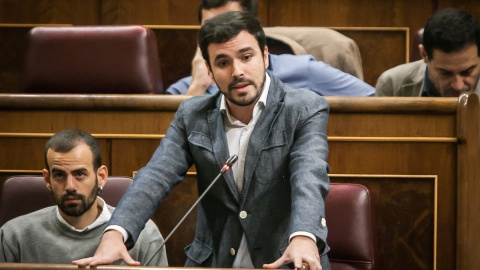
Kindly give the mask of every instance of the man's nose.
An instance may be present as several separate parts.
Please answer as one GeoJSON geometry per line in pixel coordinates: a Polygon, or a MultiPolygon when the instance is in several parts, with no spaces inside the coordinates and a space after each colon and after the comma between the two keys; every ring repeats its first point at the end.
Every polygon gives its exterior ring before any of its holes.
{"type": "Polygon", "coordinates": [[[76,190],[75,185],[75,180],[73,176],[69,175],[68,177],[67,175],[65,190],[72,191],[76,190]]]}
{"type": "Polygon", "coordinates": [[[234,61],[233,64],[233,74],[231,74],[235,77],[239,77],[244,75],[243,68],[243,66],[241,62],[239,61],[234,61]]]}
{"type": "Polygon", "coordinates": [[[465,82],[464,77],[463,77],[459,75],[455,75],[454,79],[451,85],[454,90],[459,91],[463,91],[467,89],[465,82]]]}

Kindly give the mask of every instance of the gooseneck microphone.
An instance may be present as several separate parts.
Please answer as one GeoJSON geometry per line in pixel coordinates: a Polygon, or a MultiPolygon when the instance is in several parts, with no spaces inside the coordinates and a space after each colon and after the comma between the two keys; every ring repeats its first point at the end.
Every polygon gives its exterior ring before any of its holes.
{"type": "Polygon", "coordinates": [[[226,162],[222,167],[222,168],[219,173],[216,177],[199,197],[196,201],[182,218],[173,229],[165,239],[161,246],[160,246],[146,263],[145,266],[149,266],[148,265],[152,260],[161,250],[164,246],[167,241],[178,228],[190,213],[195,207],[211,188],[216,182],[220,177],[222,175],[232,167],[234,163],[238,160],[238,156],[236,155],[232,155],[226,162]]]}

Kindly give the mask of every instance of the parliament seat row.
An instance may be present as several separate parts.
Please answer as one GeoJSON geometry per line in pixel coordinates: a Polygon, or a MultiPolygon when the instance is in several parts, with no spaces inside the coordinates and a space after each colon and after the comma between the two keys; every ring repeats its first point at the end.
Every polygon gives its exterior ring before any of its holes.
{"type": "MultiPolygon", "coordinates": [[[[130,26],[82,26],[60,27],[34,27],[28,34],[28,40],[23,70],[21,76],[20,93],[76,93],[87,94],[91,93],[144,94],[160,94],[164,92],[160,69],[160,61],[157,50],[157,44],[155,34],[151,29],[136,25],[130,26]]],[[[284,45],[289,51],[276,51],[276,53],[313,54],[315,58],[353,75],[363,79],[363,71],[360,53],[357,45],[353,40],[331,29],[316,27],[270,27],[265,30],[270,42],[284,45]]]]}
{"type": "MultiPolygon", "coordinates": [[[[472,255],[480,248],[480,196],[480,121],[479,100],[477,95],[468,93],[455,98],[401,97],[325,97],[330,107],[327,131],[329,154],[327,161],[330,166],[329,176],[332,183],[356,183],[367,187],[373,198],[379,247],[379,260],[377,265],[381,269],[473,269],[480,264],[480,257],[472,255]]],[[[112,175],[124,175],[131,176],[148,162],[164,136],[179,104],[190,97],[170,95],[147,95],[5,94],[0,94],[0,181],[4,181],[7,177],[22,174],[41,174],[44,156],[43,149],[46,142],[54,133],[64,129],[75,128],[86,130],[95,136],[99,142],[104,162],[112,175]]],[[[194,167],[189,170],[185,178],[163,202],[151,218],[167,235],[181,218],[172,216],[172,208],[181,217],[192,205],[196,196],[182,196],[181,194],[196,194],[196,172],[194,167]]],[[[170,244],[172,250],[181,250],[191,242],[191,237],[184,234],[177,234],[170,244]]],[[[178,232],[194,230],[195,216],[191,215],[180,228],[178,232]]],[[[183,265],[182,252],[174,255],[179,261],[171,261],[172,265],[183,265]]]]}
{"type": "MultiPolygon", "coordinates": [[[[369,191],[365,186],[357,184],[332,184],[326,203],[326,215],[329,231],[328,242],[331,248],[329,255],[333,270],[363,269],[374,270],[378,259],[378,247],[375,223],[375,217],[372,200],[369,191]]],[[[42,176],[26,175],[9,177],[4,183],[0,198],[0,227],[9,220],[18,216],[26,214],[54,204],[52,193],[46,187],[42,176]]],[[[124,177],[109,177],[100,196],[111,206],[115,207],[132,182],[132,178],[124,177]]],[[[167,254],[170,262],[182,261],[175,256],[184,250],[167,242],[167,254]]],[[[195,231],[184,231],[179,233],[189,236],[193,240],[195,231]]],[[[175,218],[179,221],[179,217],[181,213],[161,217],[159,218],[175,218]]],[[[196,194],[177,194],[182,197],[196,197],[196,194]]],[[[175,213],[178,209],[171,208],[168,212],[175,213]]],[[[159,228],[166,236],[165,228],[159,228]]],[[[175,237],[170,241],[176,241],[175,237]]]]}

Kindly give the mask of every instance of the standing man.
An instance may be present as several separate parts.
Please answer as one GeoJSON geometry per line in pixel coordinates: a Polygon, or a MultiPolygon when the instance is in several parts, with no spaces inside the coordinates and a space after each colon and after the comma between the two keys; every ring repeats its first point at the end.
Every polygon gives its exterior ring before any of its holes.
{"type": "Polygon", "coordinates": [[[194,164],[196,168],[198,190],[200,195],[217,175],[224,162],[233,154],[239,155],[238,161],[213,187],[205,196],[198,206],[195,240],[186,249],[186,266],[259,268],[300,267],[307,262],[311,270],[330,269],[327,253],[329,249],[326,243],[327,231],[325,216],[325,201],[329,188],[327,156],[328,150],[326,131],[328,116],[328,104],[324,98],[308,90],[294,89],[267,72],[269,63],[265,35],[257,19],[244,12],[226,12],[205,22],[199,33],[199,45],[207,66],[220,90],[216,95],[194,97],[187,100],[180,105],[164,139],[148,164],[137,173],[134,182],[119,204],[109,224],[122,227],[127,239],[122,237],[121,231],[109,230],[104,235],[95,256],[72,262],[80,266],[106,264],[121,259],[130,264],[139,264],[128,257],[124,243],[136,242],[139,232],[162,200],[174,186],[182,181],[188,169],[194,164]]]}
{"type": "MultiPolygon", "coordinates": [[[[105,202],[99,195],[107,181],[108,169],[102,163],[99,145],[93,136],[86,132],[78,130],[65,130],[55,134],[47,143],[45,149],[45,163],[46,167],[43,171],[44,180],[47,188],[51,191],[57,205],[45,208],[26,215],[15,218],[4,224],[0,230],[0,262],[45,263],[71,263],[72,260],[93,255],[114,209],[105,202]]],[[[139,236],[136,245],[129,251],[129,255],[145,263],[163,242],[163,238],[155,224],[150,219],[139,236]]],[[[168,266],[165,249],[153,261],[151,265],[168,266]]]]}
{"type": "MultiPolygon", "coordinates": [[[[270,64],[268,70],[271,74],[277,77],[283,82],[291,85],[296,88],[305,88],[324,96],[370,96],[374,95],[375,91],[373,87],[356,77],[333,67],[321,61],[316,61],[312,55],[295,55],[285,54],[279,55],[269,54],[269,60],[270,64]]],[[[180,94],[195,95],[214,94],[219,91],[218,87],[214,82],[210,75],[202,57],[199,48],[192,61],[192,76],[183,78],[171,85],[166,91],[167,94],[180,94]]],[[[199,22],[202,24],[207,20],[227,11],[243,11],[248,12],[256,17],[257,15],[257,0],[202,0],[199,10],[199,22]]]]}
{"type": "Polygon", "coordinates": [[[384,72],[379,78],[376,87],[376,96],[420,96],[443,97],[457,97],[465,91],[473,91],[480,95],[480,88],[478,84],[480,69],[480,25],[477,19],[470,14],[460,9],[448,8],[436,12],[430,17],[424,29],[423,44],[418,46],[423,60],[400,65],[384,72]]]}

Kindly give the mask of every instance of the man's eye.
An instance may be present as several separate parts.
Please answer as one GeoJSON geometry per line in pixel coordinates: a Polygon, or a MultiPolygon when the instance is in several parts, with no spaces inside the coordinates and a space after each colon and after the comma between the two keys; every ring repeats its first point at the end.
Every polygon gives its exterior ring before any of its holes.
{"type": "Polygon", "coordinates": [[[221,61],[216,64],[221,67],[226,67],[228,65],[228,61],[221,61]]]}
{"type": "Polygon", "coordinates": [[[472,70],[465,70],[467,71],[462,71],[460,74],[461,76],[466,77],[470,76],[472,72],[472,70]]]}
{"type": "Polygon", "coordinates": [[[245,55],[242,57],[244,58],[242,59],[247,61],[251,59],[251,55],[245,55]]]}
{"type": "Polygon", "coordinates": [[[81,177],[85,176],[85,173],[81,172],[77,172],[76,174],[75,172],[75,177],[81,177]]]}
{"type": "Polygon", "coordinates": [[[451,74],[451,72],[444,71],[439,73],[443,76],[450,76],[451,74]]]}

